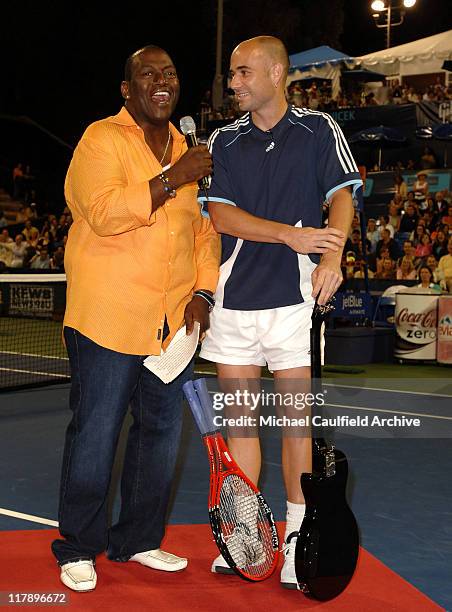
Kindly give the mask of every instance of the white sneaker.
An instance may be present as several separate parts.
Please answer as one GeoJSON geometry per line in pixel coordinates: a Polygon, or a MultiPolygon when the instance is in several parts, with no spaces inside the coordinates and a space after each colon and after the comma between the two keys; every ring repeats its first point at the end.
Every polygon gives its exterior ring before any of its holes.
{"type": "Polygon", "coordinates": [[[137,562],[147,567],[154,569],[171,572],[180,571],[186,568],[188,564],[188,560],[163,551],[159,549],[155,549],[134,554],[129,560],[137,562]]]}
{"type": "Polygon", "coordinates": [[[211,568],[211,573],[232,574],[236,574],[233,570],[228,564],[221,554],[213,561],[211,568]]]}
{"type": "Polygon", "coordinates": [[[295,551],[298,534],[297,532],[291,532],[283,545],[282,551],[284,556],[284,563],[281,572],[280,581],[281,579],[281,584],[284,588],[293,589],[298,589],[298,583],[295,570],[295,551]]]}
{"type": "Polygon", "coordinates": [[[95,589],[97,582],[97,576],[94,567],[94,562],[91,560],[81,560],[74,562],[69,562],[61,566],[61,570],[60,579],[63,584],[74,591],[81,592],[91,591],[95,589]]]}

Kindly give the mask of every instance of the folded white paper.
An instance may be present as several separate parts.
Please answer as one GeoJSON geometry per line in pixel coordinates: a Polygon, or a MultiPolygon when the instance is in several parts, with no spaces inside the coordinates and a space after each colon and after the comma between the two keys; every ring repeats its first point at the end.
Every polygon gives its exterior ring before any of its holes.
{"type": "Polygon", "coordinates": [[[195,321],[194,328],[192,334],[187,336],[185,326],[178,330],[165,351],[162,350],[160,356],[151,355],[146,358],[143,363],[150,371],[160,378],[163,382],[167,384],[174,380],[185,368],[191,360],[196,350],[199,338],[200,328],[199,322],[195,321]]]}

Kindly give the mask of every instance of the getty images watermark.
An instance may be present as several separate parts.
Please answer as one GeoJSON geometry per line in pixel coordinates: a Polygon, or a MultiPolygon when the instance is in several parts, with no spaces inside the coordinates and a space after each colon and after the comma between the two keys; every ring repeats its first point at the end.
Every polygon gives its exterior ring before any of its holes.
{"type": "Polygon", "coordinates": [[[214,410],[213,425],[219,429],[226,428],[228,435],[253,437],[266,430],[270,436],[273,430],[277,436],[281,429],[288,435],[301,436],[341,434],[368,437],[452,438],[452,419],[449,406],[452,398],[452,387],[449,380],[381,379],[363,380],[357,385],[352,385],[350,379],[324,381],[310,386],[303,381],[287,382],[282,391],[260,387],[251,380],[245,389],[239,380],[220,391],[218,385],[211,395],[214,410]],[[300,389],[311,389],[311,391],[297,391],[300,389]]]}
{"type": "MultiPolygon", "coordinates": [[[[213,419],[215,427],[256,427],[256,425],[274,427],[357,427],[421,427],[421,422],[420,418],[397,415],[388,416],[374,415],[360,415],[356,416],[346,415],[326,416],[319,414],[307,414],[297,417],[282,414],[278,417],[274,414],[269,414],[254,416],[250,414],[243,414],[234,417],[221,414],[216,414],[213,419]]],[[[325,392],[311,393],[289,393],[267,392],[263,390],[257,393],[246,390],[238,390],[227,393],[218,392],[213,394],[212,402],[214,410],[221,411],[231,408],[243,408],[248,411],[253,412],[260,408],[273,407],[280,411],[285,409],[296,410],[300,412],[312,407],[321,408],[326,405],[325,392]]]]}

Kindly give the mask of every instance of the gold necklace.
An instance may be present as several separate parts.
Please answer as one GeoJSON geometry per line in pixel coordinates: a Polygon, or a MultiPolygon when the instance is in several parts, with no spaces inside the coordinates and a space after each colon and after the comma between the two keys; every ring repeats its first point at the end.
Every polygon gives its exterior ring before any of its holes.
{"type": "Polygon", "coordinates": [[[164,160],[167,152],[171,137],[171,133],[169,129],[168,132],[168,137],[164,152],[162,157],[159,162],[160,166],[161,165],[164,160]]]}

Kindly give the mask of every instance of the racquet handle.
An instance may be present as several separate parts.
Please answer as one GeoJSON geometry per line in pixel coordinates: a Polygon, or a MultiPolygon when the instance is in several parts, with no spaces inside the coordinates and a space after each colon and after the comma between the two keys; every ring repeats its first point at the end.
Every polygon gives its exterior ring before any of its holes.
{"type": "Polygon", "coordinates": [[[204,417],[204,421],[209,427],[211,432],[216,431],[218,428],[214,424],[214,412],[212,403],[206,382],[206,379],[202,378],[203,379],[196,379],[193,383],[193,385],[200,401],[204,417]]]}
{"type": "Polygon", "coordinates": [[[182,388],[191,410],[193,416],[197,426],[201,434],[204,435],[212,431],[212,423],[205,419],[204,414],[199,398],[192,381],[190,380],[185,383],[182,388]]]}

